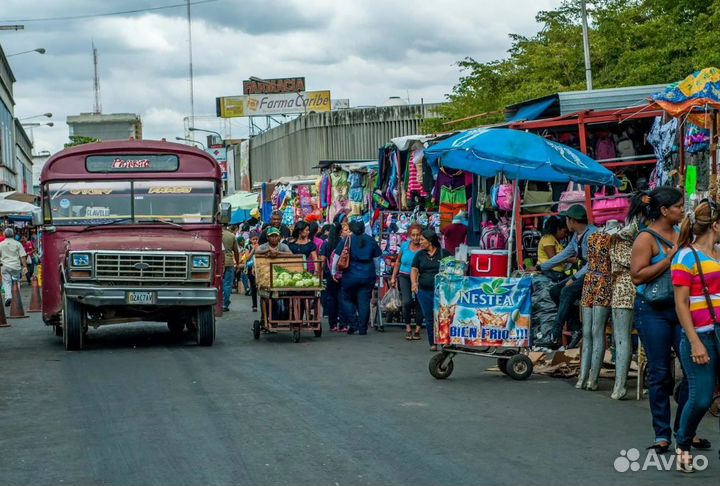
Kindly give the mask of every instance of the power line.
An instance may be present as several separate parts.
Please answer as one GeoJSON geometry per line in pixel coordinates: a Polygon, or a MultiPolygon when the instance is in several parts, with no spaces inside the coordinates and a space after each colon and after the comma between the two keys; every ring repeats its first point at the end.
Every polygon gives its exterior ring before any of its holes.
{"type": "MultiPolygon", "coordinates": [[[[187,3],[169,5],[132,10],[120,11],[105,13],[91,14],[70,16],[24,19],[10,19],[0,20],[0,22],[40,22],[61,21],[83,19],[98,17],[111,16],[118,15],[139,13],[167,9],[183,7],[187,7],[187,3]]],[[[199,5],[219,1],[217,0],[196,0],[189,5],[199,5]]]]}

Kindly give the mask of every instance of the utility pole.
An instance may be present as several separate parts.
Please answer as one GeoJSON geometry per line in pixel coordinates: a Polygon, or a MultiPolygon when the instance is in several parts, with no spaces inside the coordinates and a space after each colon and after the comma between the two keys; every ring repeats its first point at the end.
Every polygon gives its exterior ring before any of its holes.
{"type": "Polygon", "coordinates": [[[94,75],[94,81],[93,85],[94,93],[94,114],[101,114],[102,112],[100,89],[99,69],[98,60],[98,52],[93,41],[92,46],[93,57],[94,75]]]}
{"type": "Polygon", "coordinates": [[[189,77],[190,99],[190,106],[191,110],[190,117],[189,126],[194,128],[194,88],[193,65],[192,33],[191,22],[191,4],[190,0],[186,0],[187,8],[188,35],[189,55],[189,77]]]}
{"type": "Polygon", "coordinates": [[[582,26],[583,40],[584,52],[585,70],[587,91],[593,90],[592,79],[592,73],[589,42],[586,0],[581,0],[582,26]]]}

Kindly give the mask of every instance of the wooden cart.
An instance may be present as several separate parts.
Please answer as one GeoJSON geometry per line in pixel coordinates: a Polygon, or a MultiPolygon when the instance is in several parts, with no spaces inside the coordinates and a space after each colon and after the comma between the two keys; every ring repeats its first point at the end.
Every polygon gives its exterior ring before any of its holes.
{"type": "Polygon", "coordinates": [[[261,319],[253,322],[253,337],[257,341],[262,333],[292,333],[292,338],[295,343],[300,342],[301,331],[312,331],[317,338],[322,336],[322,320],[323,316],[321,304],[323,261],[304,261],[302,255],[297,256],[272,258],[255,256],[255,268],[259,290],[261,319]],[[276,280],[276,268],[281,267],[291,272],[303,272],[307,270],[308,263],[315,266],[316,270],[313,274],[320,279],[320,285],[316,287],[281,287],[276,280]]]}

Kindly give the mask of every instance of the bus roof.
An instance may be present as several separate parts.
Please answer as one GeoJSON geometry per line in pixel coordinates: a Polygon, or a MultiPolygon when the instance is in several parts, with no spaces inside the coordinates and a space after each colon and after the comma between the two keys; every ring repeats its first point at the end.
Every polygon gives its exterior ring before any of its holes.
{"type": "Polygon", "coordinates": [[[215,159],[207,153],[194,147],[171,142],[151,140],[127,140],[90,143],[62,150],[49,158],[41,173],[40,182],[52,180],[69,180],[120,179],[130,176],[134,179],[156,179],[161,177],[165,179],[221,179],[221,169],[215,159]],[[179,165],[172,170],[146,170],[142,171],[124,167],[120,170],[88,171],[86,163],[88,156],[106,156],[130,157],[137,156],[157,156],[161,155],[178,155],[179,165]]]}

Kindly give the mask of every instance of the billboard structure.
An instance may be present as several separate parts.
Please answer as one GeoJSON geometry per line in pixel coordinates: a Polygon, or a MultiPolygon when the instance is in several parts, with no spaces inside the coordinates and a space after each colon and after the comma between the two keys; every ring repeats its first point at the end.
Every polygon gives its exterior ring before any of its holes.
{"type": "Polygon", "coordinates": [[[218,117],[225,118],[298,114],[302,114],[314,112],[329,112],[331,108],[331,92],[327,91],[317,91],[273,94],[255,94],[240,96],[216,97],[216,113],[218,117]]]}
{"type": "Polygon", "coordinates": [[[305,77],[294,77],[292,78],[284,78],[256,80],[256,78],[243,81],[243,95],[264,94],[289,93],[305,92],[305,77]]]}

